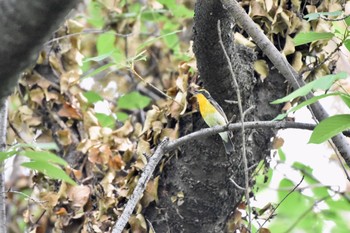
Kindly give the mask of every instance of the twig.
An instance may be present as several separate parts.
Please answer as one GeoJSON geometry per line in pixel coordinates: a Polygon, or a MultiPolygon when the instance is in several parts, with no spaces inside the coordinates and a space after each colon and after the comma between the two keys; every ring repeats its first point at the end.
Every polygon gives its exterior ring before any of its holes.
{"type": "Polygon", "coordinates": [[[230,178],[230,181],[239,189],[245,191],[246,189],[242,187],[235,182],[233,178],[230,178]]]}
{"type": "Polygon", "coordinates": [[[326,21],[332,21],[332,22],[336,21],[340,21],[344,20],[350,16],[350,15],[346,15],[340,18],[332,19],[326,17],[322,15],[320,15],[320,18],[326,21]]]}
{"type": "MultiPolygon", "coordinates": [[[[305,82],[300,78],[298,74],[285,58],[268,39],[252,20],[240,6],[236,0],[221,0],[223,6],[232,17],[238,22],[261,49],[264,52],[274,65],[293,87],[295,89],[305,85],[305,82]]],[[[347,165],[350,166],[350,145],[346,138],[343,134],[338,134],[332,138],[333,143],[335,144],[339,152],[344,159],[347,165]]],[[[318,101],[310,106],[311,110],[317,118],[318,122],[328,117],[328,113],[324,109],[318,101]]],[[[312,98],[313,94],[310,93],[304,98],[308,99],[312,98]]]]}
{"type": "MultiPolygon", "coordinates": [[[[6,205],[5,186],[4,167],[4,163],[0,161],[0,232],[5,233],[7,232],[6,225],[7,227],[6,216],[6,205]]],[[[0,101],[0,151],[4,151],[6,148],[6,138],[7,120],[7,116],[8,102],[7,98],[1,98],[0,101]]]]}
{"type": "Polygon", "coordinates": [[[74,36],[85,34],[100,34],[107,33],[107,32],[120,37],[125,37],[125,38],[131,35],[131,33],[129,34],[122,34],[114,32],[110,32],[109,30],[91,29],[86,29],[80,32],[70,34],[55,38],[44,43],[44,45],[47,45],[51,43],[56,42],[60,40],[74,36]]]}
{"type": "Polygon", "coordinates": [[[307,67],[301,71],[300,72],[301,76],[302,75],[307,72],[315,70],[327,62],[334,54],[340,50],[340,48],[343,44],[343,42],[340,42],[334,50],[321,62],[315,65],[313,66],[315,67],[307,67]]]}
{"type": "Polygon", "coordinates": [[[229,67],[229,69],[236,93],[239,111],[241,124],[242,149],[242,154],[244,167],[245,187],[245,196],[248,208],[248,217],[249,215],[248,228],[249,232],[251,232],[251,212],[252,212],[250,204],[249,191],[249,181],[248,162],[246,152],[245,139],[245,135],[244,120],[245,114],[243,110],[241,95],[238,83],[235,75],[233,69],[232,65],[231,60],[228,55],[222,40],[221,31],[220,20],[218,20],[217,25],[219,40],[220,45],[224,53],[227,62],[229,67]]]}
{"type": "Polygon", "coordinates": [[[169,99],[170,99],[177,103],[181,106],[183,107],[185,106],[181,103],[180,103],[170,96],[168,95],[158,88],[151,83],[148,82],[138,74],[135,70],[133,66],[133,65],[132,63],[131,69],[132,73],[137,77],[143,82],[147,85],[148,85],[158,92],[162,95],[169,99]]]}
{"type": "Polygon", "coordinates": [[[299,183],[282,199],[272,211],[270,215],[268,217],[263,223],[260,227],[260,229],[258,229],[256,233],[260,232],[259,231],[267,222],[273,215],[279,206],[287,199],[290,194],[291,194],[300,186],[304,179],[304,176],[303,176],[299,183]]]}
{"type": "Polygon", "coordinates": [[[152,157],[151,157],[142,174],[129,200],[126,205],[126,206],[122,214],[118,220],[115,227],[112,232],[115,233],[120,233],[122,232],[130,217],[135,207],[142,195],[145,189],[147,184],[151,177],[157,165],[161,159],[165,151],[165,147],[168,143],[170,139],[164,139],[158,146],[155,152],[152,157]]]}
{"type": "Polygon", "coordinates": [[[43,201],[37,200],[24,193],[19,191],[9,190],[4,192],[5,193],[12,193],[19,194],[27,198],[35,203],[36,203],[42,206],[43,204],[47,202],[48,201],[43,201]]]}

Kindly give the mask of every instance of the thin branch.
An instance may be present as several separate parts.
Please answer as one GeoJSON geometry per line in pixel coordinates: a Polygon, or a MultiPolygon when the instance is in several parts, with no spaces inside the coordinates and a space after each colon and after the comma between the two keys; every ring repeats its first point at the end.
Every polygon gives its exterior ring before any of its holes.
{"type": "MultiPolygon", "coordinates": [[[[0,162],[0,232],[5,233],[7,232],[6,211],[6,204],[5,185],[4,166],[4,162],[0,162]]],[[[4,98],[0,100],[0,151],[4,151],[6,148],[6,138],[7,120],[7,116],[8,102],[7,98],[4,98]]]]}
{"type": "Polygon", "coordinates": [[[168,95],[158,88],[151,83],[148,82],[136,72],[133,66],[133,65],[132,63],[131,69],[132,73],[137,77],[143,82],[147,85],[151,87],[165,97],[172,100],[177,103],[181,106],[183,107],[185,106],[181,103],[180,103],[170,96],[168,95]]]}
{"type": "MultiPolygon", "coordinates": [[[[229,130],[232,131],[241,129],[241,123],[234,123],[227,126],[217,126],[210,128],[205,128],[200,130],[184,136],[178,139],[172,141],[166,146],[166,150],[168,151],[176,149],[180,146],[188,142],[188,141],[197,140],[212,135],[229,130]]],[[[296,122],[278,121],[257,121],[255,122],[244,122],[245,128],[258,128],[281,129],[293,128],[297,129],[312,130],[315,128],[315,124],[302,123],[296,122]]]]}
{"type": "Polygon", "coordinates": [[[239,189],[245,191],[246,189],[242,187],[235,182],[233,178],[230,178],[230,181],[239,189]]]}
{"type": "Polygon", "coordinates": [[[43,208],[43,204],[47,202],[48,201],[41,201],[34,198],[24,193],[19,191],[9,190],[4,192],[5,193],[10,193],[19,194],[27,198],[27,199],[32,201],[37,204],[41,205],[43,208]]]}
{"type": "MultiPolygon", "coordinates": [[[[295,89],[305,85],[305,83],[300,77],[293,67],[290,65],[286,59],[276,48],[269,40],[242,8],[236,0],[221,0],[223,6],[235,21],[241,25],[242,27],[267,56],[271,61],[274,65],[293,87],[295,89]]],[[[333,143],[335,144],[339,152],[344,159],[347,165],[350,166],[350,145],[346,137],[342,134],[338,134],[332,138],[333,143]]],[[[316,117],[318,121],[320,121],[328,117],[328,114],[318,101],[310,106],[311,111],[316,117]]],[[[311,99],[314,95],[310,93],[304,99],[311,99]]]]}
{"type": "Polygon", "coordinates": [[[322,15],[320,15],[320,18],[326,21],[333,21],[331,22],[337,21],[341,21],[347,19],[350,15],[346,15],[340,18],[332,19],[326,17],[322,15]]]}
{"type": "Polygon", "coordinates": [[[155,152],[152,157],[151,157],[142,174],[129,200],[126,205],[124,210],[122,214],[118,220],[112,232],[115,233],[120,233],[122,232],[130,217],[136,205],[140,199],[145,189],[147,184],[151,177],[157,165],[161,159],[165,151],[165,147],[170,139],[164,139],[158,146],[155,152]]]}
{"type": "Polygon", "coordinates": [[[232,65],[231,60],[228,55],[223,42],[221,34],[222,34],[221,30],[220,21],[219,19],[217,23],[217,28],[218,32],[219,42],[224,54],[229,67],[229,69],[236,93],[239,111],[241,124],[242,149],[242,154],[244,167],[245,187],[245,196],[248,208],[248,217],[249,215],[248,228],[249,232],[251,232],[251,212],[252,212],[250,203],[249,192],[249,181],[248,162],[247,158],[246,151],[244,120],[245,114],[243,110],[241,95],[240,90],[236,76],[234,73],[232,65]]]}
{"type": "Polygon", "coordinates": [[[127,37],[132,35],[132,33],[126,34],[122,34],[103,29],[104,30],[98,29],[86,29],[80,32],[70,34],[59,37],[57,37],[46,42],[46,43],[43,44],[46,45],[50,44],[54,42],[58,42],[60,40],[71,37],[80,35],[89,34],[98,34],[109,33],[120,37],[127,38],[127,37]]]}
{"type": "Polygon", "coordinates": [[[299,183],[282,199],[272,211],[270,215],[268,217],[260,227],[260,228],[256,233],[260,232],[259,231],[267,222],[273,215],[278,208],[288,197],[290,195],[300,186],[304,179],[304,176],[303,176],[299,183]]]}

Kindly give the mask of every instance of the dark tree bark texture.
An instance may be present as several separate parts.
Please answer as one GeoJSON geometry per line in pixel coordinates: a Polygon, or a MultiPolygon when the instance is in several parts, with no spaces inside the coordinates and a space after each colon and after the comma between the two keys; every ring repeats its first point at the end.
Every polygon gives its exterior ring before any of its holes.
{"type": "MultiPolygon", "coordinates": [[[[181,147],[178,154],[170,158],[163,171],[159,188],[159,202],[156,207],[148,208],[146,212],[146,217],[151,220],[156,232],[225,232],[225,224],[231,213],[241,201],[243,192],[235,187],[229,179],[234,179],[240,186],[244,186],[244,173],[241,148],[241,132],[234,132],[235,154],[230,156],[226,155],[220,137],[216,135],[181,147]],[[184,194],[183,199],[179,197],[179,193],[184,194]]],[[[246,117],[245,121],[262,120],[269,120],[275,117],[279,112],[280,106],[271,106],[267,103],[285,95],[284,80],[277,72],[263,82],[254,76],[253,62],[256,56],[251,50],[242,46],[235,44],[233,36],[234,22],[218,0],[208,0],[204,1],[198,0],[195,7],[194,47],[200,78],[203,83],[203,87],[207,89],[223,108],[229,119],[234,115],[239,120],[239,111],[236,105],[228,104],[224,100],[237,100],[227,62],[219,43],[217,23],[220,19],[223,42],[230,57],[239,86],[243,101],[243,108],[247,109],[251,106],[256,106],[254,111],[246,117]]],[[[256,164],[269,154],[270,139],[275,133],[271,130],[246,130],[246,143],[249,166],[256,164]]],[[[181,119],[181,136],[207,126],[197,113],[181,119]]]]}
{"type": "Polygon", "coordinates": [[[21,72],[35,61],[40,50],[44,42],[48,39],[52,32],[56,29],[71,9],[77,4],[78,0],[39,0],[31,1],[9,0],[2,0],[0,3],[0,76],[1,83],[0,90],[0,99],[4,98],[10,94],[16,84],[21,72]]]}

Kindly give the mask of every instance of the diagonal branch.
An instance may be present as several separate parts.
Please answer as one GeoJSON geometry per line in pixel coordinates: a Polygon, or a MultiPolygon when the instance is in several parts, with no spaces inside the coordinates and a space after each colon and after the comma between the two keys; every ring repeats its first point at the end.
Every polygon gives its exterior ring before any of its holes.
{"type": "MultiPolygon", "coordinates": [[[[236,0],[221,0],[224,8],[230,12],[232,18],[241,25],[244,29],[260,48],[268,57],[274,65],[293,87],[295,90],[305,85],[305,83],[294,69],[288,62],[286,59],[276,48],[268,39],[253,21],[246,13],[239,4],[236,0]]],[[[332,140],[336,147],[348,166],[350,166],[350,145],[346,138],[343,134],[339,134],[332,138],[332,140]]],[[[320,121],[328,117],[328,114],[318,101],[310,106],[312,112],[316,117],[318,121],[320,121]]],[[[309,99],[313,97],[313,94],[310,93],[304,98],[309,99]]]]}

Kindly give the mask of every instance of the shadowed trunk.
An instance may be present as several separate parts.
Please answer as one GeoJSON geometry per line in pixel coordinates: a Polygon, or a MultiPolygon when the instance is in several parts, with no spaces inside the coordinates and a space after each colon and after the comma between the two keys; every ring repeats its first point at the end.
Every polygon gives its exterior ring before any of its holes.
{"type": "MultiPolygon", "coordinates": [[[[178,155],[172,157],[166,165],[160,181],[159,192],[159,202],[157,206],[147,210],[146,217],[150,219],[157,232],[225,232],[226,222],[236,207],[241,201],[243,192],[235,187],[229,179],[234,179],[237,184],[244,187],[244,173],[241,148],[241,132],[234,132],[235,155],[226,156],[221,138],[217,135],[180,147],[178,155]]],[[[252,113],[247,115],[245,121],[250,121],[262,119],[267,120],[271,119],[278,114],[280,107],[272,107],[267,104],[278,96],[284,96],[284,79],[277,75],[273,81],[268,80],[263,83],[254,77],[253,63],[255,59],[255,53],[249,49],[234,43],[233,33],[234,23],[220,2],[216,0],[208,0],[206,1],[197,1],[195,6],[194,45],[194,52],[196,56],[200,79],[203,83],[203,87],[207,89],[223,108],[229,119],[234,115],[239,122],[239,113],[237,105],[228,104],[224,100],[237,100],[227,62],[220,46],[217,28],[217,23],[220,19],[223,42],[230,58],[240,87],[244,110],[252,106],[257,106],[252,113]],[[269,93],[275,93],[272,97],[269,93]]],[[[256,164],[269,154],[270,137],[275,133],[270,130],[246,130],[246,143],[249,166],[256,164]]],[[[184,135],[207,126],[197,113],[180,119],[181,135],[184,135]]]]}

